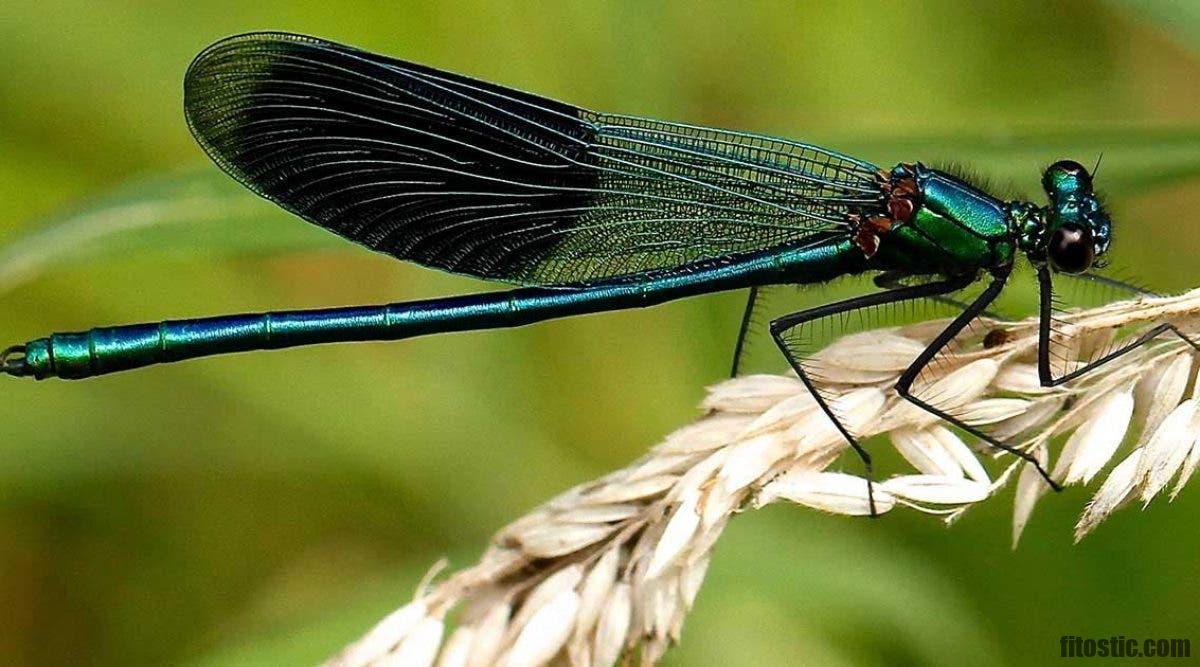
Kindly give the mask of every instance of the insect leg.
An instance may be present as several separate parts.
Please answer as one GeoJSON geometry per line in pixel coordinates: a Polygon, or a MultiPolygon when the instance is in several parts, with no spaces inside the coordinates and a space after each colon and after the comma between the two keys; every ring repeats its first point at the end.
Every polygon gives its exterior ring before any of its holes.
{"type": "Polygon", "coordinates": [[[876,515],[873,491],[873,474],[871,457],[830,408],[830,404],[818,385],[820,378],[816,378],[804,367],[803,352],[800,347],[789,339],[789,334],[797,332],[807,324],[823,319],[863,309],[946,294],[963,288],[973,281],[970,276],[900,287],[854,298],[782,316],[771,323],[770,330],[772,337],[793,369],[810,392],[818,405],[862,461],[868,483],[868,499],[872,516],[876,515]]]}
{"type": "Polygon", "coordinates": [[[746,338],[753,321],[759,294],[759,285],[750,287],[747,301],[740,324],[733,355],[730,377],[737,377],[745,346],[746,338]]]}
{"type": "MultiPolygon", "coordinates": [[[[873,280],[874,284],[882,289],[895,290],[905,286],[903,279],[909,275],[901,272],[888,271],[878,274],[873,280]]],[[[944,295],[936,295],[927,297],[932,301],[961,310],[968,308],[969,304],[944,295]]],[[[998,314],[984,309],[981,314],[992,319],[1002,319],[998,314]]]]}
{"type": "Polygon", "coordinates": [[[1000,294],[1011,270],[1011,266],[995,274],[988,287],[934,339],[900,377],[896,385],[897,392],[903,397],[924,410],[970,433],[989,445],[1015,455],[1033,465],[1050,486],[1057,491],[1060,487],[1037,460],[1030,454],[1013,447],[935,406],[912,393],[912,385],[923,370],[935,359],[939,352],[979,315],[1000,294]]]}
{"type": "Polygon", "coordinates": [[[1083,280],[1092,282],[1126,292],[1135,296],[1159,296],[1159,294],[1145,287],[1109,276],[1088,272],[1076,275],[1068,274],[1061,274],[1076,279],[1083,280]]]}
{"type": "Polygon", "coordinates": [[[1051,338],[1053,318],[1052,308],[1053,300],[1052,284],[1048,267],[1043,266],[1038,269],[1040,304],[1038,356],[1038,370],[1042,386],[1057,386],[1079,377],[1103,365],[1148,343],[1162,334],[1169,332],[1175,334],[1194,349],[1200,351],[1200,344],[1186,335],[1171,323],[1158,324],[1140,335],[1132,341],[1080,367],[1055,377],[1051,367],[1051,338]]]}

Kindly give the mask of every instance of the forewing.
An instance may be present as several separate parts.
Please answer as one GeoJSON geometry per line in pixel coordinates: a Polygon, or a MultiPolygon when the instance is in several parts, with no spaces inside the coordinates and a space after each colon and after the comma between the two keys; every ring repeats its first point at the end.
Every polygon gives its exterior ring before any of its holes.
{"type": "Polygon", "coordinates": [[[849,229],[850,214],[879,209],[880,194],[875,166],[816,147],[754,135],[597,113],[488,83],[298,35],[263,33],[228,38],[204,51],[189,69],[184,90],[188,122],[203,148],[225,171],[259,194],[307,220],[375,250],[435,268],[519,284],[574,283],[675,266],[802,241],[813,234],[849,229]]]}

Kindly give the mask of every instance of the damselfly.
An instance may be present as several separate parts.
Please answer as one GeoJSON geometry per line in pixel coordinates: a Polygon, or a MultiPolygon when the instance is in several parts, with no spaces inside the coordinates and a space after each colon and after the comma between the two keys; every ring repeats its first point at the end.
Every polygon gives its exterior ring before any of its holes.
{"type": "Polygon", "coordinates": [[[1043,385],[1068,381],[1168,330],[1183,335],[1165,323],[1084,363],[1052,365],[1052,273],[1084,274],[1110,246],[1110,220],[1093,190],[1090,171],[1072,160],[1053,163],[1042,175],[1049,206],[998,199],[951,173],[908,162],[889,169],[808,144],[746,133],[599,113],[500,86],[304,36],[262,32],[233,37],[209,47],[192,63],[185,80],[186,117],[195,136],[213,161],[243,185],[300,217],[374,250],[430,267],[519,286],[511,291],[375,306],[226,316],[56,333],[6,350],[0,366],[7,375],[74,379],[215,354],[342,341],[391,340],[436,333],[517,326],[564,316],[646,306],[708,293],[749,287],[751,312],[758,286],[824,282],[840,276],[874,271],[878,292],[776,318],[769,330],[785,357],[870,471],[870,458],[836,414],[834,392],[810,371],[800,331],[815,322],[882,305],[947,296],[982,279],[987,286],[915,357],[894,388],[900,396],[988,442],[1023,457],[1047,475],[1033,458],[914,391],[914,381],[998,295],[1021,254],[1037,269],[1041,296],[1041,332],[1037,363],[1043,385]]]}

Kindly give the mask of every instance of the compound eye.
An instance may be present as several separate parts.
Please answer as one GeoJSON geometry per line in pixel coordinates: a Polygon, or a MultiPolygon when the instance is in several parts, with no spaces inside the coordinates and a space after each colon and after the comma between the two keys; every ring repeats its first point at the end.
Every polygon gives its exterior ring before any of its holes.
{"type": "Polygon", "coordinates": [[[1085,167],[1076,161],[1070,160],[1061,160],[1056,162],[1049,167],[1050,170],[1074,176],[1082,175],[1086,177],[1088,173],[1085,167]]]}
{"type": "Polygon", "coordinates": [[[1094,246],[1090,230],[1085,227],[1077,225],[1064,225],[1055,231],[1050,240],[1048,248],[1048,254],[1051,264],[1059,271],[1073,274],[1082,273],[1091,267],[1094,257],[1094,246]]]}
{"type": "Polygon", "coordinates": [[[1085,167],[1079,163],[1072,160],[1061,160],[1048,167],[1043,178],[1043,187],[1052,198],[1057,194],[1079,193],[1080,194],[1090,192],[1092,188],[1092,177],[1085,167]]]}

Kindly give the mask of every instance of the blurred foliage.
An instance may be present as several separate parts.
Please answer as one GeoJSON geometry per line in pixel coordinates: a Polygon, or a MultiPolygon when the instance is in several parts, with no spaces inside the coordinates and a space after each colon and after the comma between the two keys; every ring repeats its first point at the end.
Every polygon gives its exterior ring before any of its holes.
{"type": "MultiPolygon", "coordinates": [[[[1039,166],[1060,157],[1104,158],[1099,180],[1113,207],[1120,261],[1160,290],[1191,288],[1200,235],[1190,212],[1200,209],[1200,27],[1194,7],[1173,2],[845,3],[584,3],[207,1],[179,3],[50,1],[0,7],[0,280],[6,334],[12,341],[100,324],[243,311],[393,301],[486,288],[475,281],[426,271],[361,251],[288,218],[225,180],[191,142],[179,110],[181,76],[193,54],[220,36],[264,27],[308,32],[603,109],[798,137],[886,164],[902,159],[962,163],[1004,185],[1035,195],[1039,166]]],[[[74,383],[9,381],[0,411],[0,596],[6,616],[0,647],[3,664],[286,664],[318,661],[406,599],[426,567],[444,553],[466,565],[494,529],[560,490],[624,464],[690,417],[705,385],[723,377],[742,298],[733,294],[510,331],[219,358],[74,383]]],[[[1060,634],[1200,637],[1197,531],[1186,530],[1200,505],[1194,490],[1143,514],[1127,509],[1079,546],[1070,546],[1070,526],[1089,493],[1074,489],[1043,502],[1016,553],[1009,550],[1009,509],[1002,499],[976,509],[950,531],[929,517],[900,513],[879,521],[849,521],[784,507],[744,515],[728,530],[673,664],[1031,664],[1056,662],[1060,634]]],[[[799,298],[809,304],[829,295],[807,289],[799,298]]]]}

